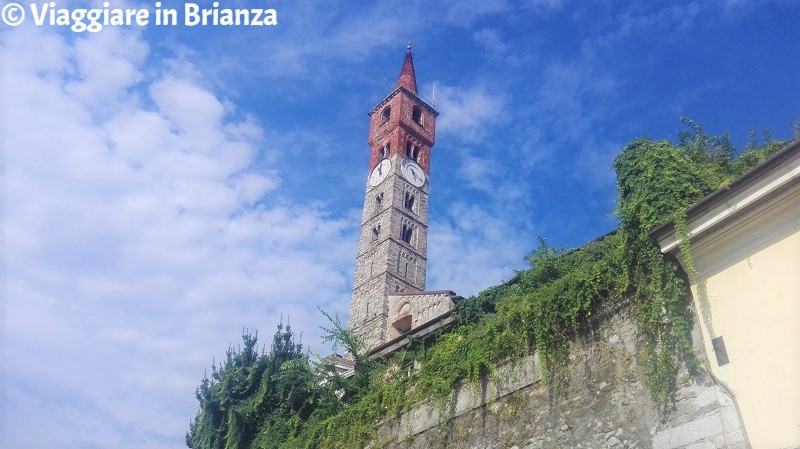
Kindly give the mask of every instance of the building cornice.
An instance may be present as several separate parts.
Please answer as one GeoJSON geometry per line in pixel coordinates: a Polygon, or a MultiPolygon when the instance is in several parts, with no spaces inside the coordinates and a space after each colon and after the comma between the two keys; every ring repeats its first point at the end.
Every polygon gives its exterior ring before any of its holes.
{"type": "Polygon", "coordinates": [[[433,295],[449,295],[455,300],[458,298],[463,299],[452,291],[448,290],[437,290],[435,291],[415,291],[395,292],[389,293],[388,296],[410,296],[433,295]]]}
{"type": "Polygon", "coordinates": [[[453,314],[456,309],[453,309],[433,319],[418,327],[414,328],[407,332],[393,339],[388,341],[369,351],[368,355],[370,359],[375,359],[391,355],[404,347],[414,339],[418,339],[433,332],[438,329],[455,322],[455,318],[453,314]]]}
{"type": "Polygon", "coordinates": [[[417,94],[412,92],[404,86],[399,86],[388,95],[371,110],[367,115],[370,116],[376,112],[389,102],[393,98],[402,91],[406,93],[413,98],[417,99],[421,105],[425,107],[432,116],[436,117],[440,114],[430,104],[417,94]]]}

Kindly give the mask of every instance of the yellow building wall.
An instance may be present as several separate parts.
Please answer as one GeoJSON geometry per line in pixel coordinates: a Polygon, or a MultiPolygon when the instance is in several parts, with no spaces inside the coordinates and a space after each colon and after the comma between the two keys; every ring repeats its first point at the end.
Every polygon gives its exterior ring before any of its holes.
{"type": "Polygon", "coordinates": [[[732,390],[738,402],[748,437],[754,449],[800,447],[800,225],[795,221],[770,232],[775,236],[764,238],[764,224],[755,224],[726,237],[692,249],[698,276],[692,290],[712,373],[732,390]],[[723,336],[729,360],[728,364],[719,367],[712,347],[711,338],[723,336]]]}

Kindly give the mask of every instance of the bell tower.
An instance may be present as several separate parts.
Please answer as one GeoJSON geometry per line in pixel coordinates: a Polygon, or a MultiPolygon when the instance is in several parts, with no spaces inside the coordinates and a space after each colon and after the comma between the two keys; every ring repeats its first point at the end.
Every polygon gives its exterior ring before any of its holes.
{"type": "Polygon", "coordinates": [[[369,167],[357,255],[349,320],[349,327],[372,349],[387,341],[391,334],[389,296],[405,292],[424,292],[426,282],[426,270],[430,152],[435,140],[435,123],[438,113],[418,95],[410,43],[406,51],[403,65],[394,90],[369,112],[370,122],[368,144],[370,148],[369,167]]]}

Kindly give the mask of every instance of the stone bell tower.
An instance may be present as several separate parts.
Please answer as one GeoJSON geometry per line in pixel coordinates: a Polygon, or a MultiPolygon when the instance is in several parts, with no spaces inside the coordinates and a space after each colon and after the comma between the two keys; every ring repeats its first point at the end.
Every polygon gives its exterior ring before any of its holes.
{"type": "Polygon", "coordinates": [[[418,95],[411,48],[409,43],[397,83],[393,91],[369,112],[370,124],[368,143],[370,147],[369,169],[356,262],[349,322],[349,326],[366,344],[368,348],[374,349],[393,337],[391,323],[396,313],[390,309],[389,296],[393,294],[424,291],[426,282],[426,269],[430,152],[435,140],[435,124],[438,113],[418,95]]]}

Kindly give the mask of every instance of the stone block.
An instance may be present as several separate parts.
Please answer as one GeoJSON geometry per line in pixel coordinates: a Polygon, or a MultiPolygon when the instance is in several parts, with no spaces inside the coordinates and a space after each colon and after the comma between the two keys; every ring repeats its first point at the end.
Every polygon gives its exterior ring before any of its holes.
{"type": "Polygon", "coordinates": [[[717,393],[718,387],[714,387],[710,388],[707,388],[700,390],[695,398],[696,407],[700,408],[708,406],[717,404],[718,400],[718,396],[717,393]]]}
{"type": "Polygon", "coordinates": [[[724,441],[726,446],[731,447],[740,443],[745,443],[744,435],[741,427],[734,431],[728,432],[724,435],[724,441]]]}
{"type": "Polygon", "coordinates": [[[675,449],[683,447],[695,442],[699,442],[704,439],[708,439],[719,434],[723,433],[722,422],[719,414],[715,413],[670,429],[665,429],[655,434],[653,441],[653,449],[675,449]]]}
{"type": "Polygon", "coordinates": [[[723,407],[720,412],[723,428],[726,432],[730,432],[742,429],[738,414],[734,406],[723,407]]]}
{"type": "Polygon", "coordinates": [[[693,443],[685,447],[685,449],[717,449],[716,445],[713,443],[708,441],[704,441],[704,442],[693,443]]]}
{"type": "Polygon", "coordinates": [[[722,388],[714,386],[717,391],[717,395],[719,404],[723,406],[733,406],[735,405],[732,397],[726,392],[722,388]]]}

